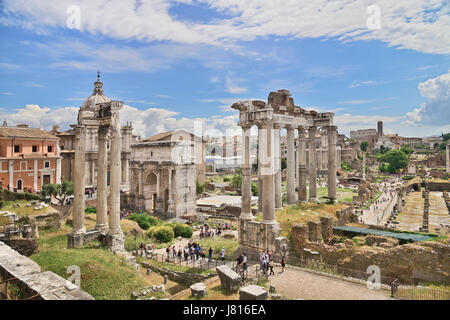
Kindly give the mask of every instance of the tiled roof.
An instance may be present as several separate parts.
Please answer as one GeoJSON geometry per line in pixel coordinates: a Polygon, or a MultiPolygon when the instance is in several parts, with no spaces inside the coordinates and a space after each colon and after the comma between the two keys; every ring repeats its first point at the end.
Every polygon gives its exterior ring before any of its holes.
{"type": "Polygon", "coordinates": [[[0,127],[0,137],[15,138],[27,138],[50,139],[58,139],[56,136],[49,132],[44,130],[33,128],[6,127],[0,127]]]}
{"type": "Polygon", "coordinates": [[[142,139],[141,142],[151,142],[158,141],[169,136],[174,132],[172,131],[167,131],[169,132],[165,132],[154,135],[148,138],[142,139]]]}

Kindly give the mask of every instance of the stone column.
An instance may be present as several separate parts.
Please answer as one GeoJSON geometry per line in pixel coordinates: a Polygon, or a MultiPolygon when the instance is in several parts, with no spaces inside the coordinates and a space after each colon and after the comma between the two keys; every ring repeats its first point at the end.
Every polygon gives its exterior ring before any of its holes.
{"type": "MultiPolygon", "coordinates": [[[[125,160],[125,183],[129,185],[130,180],[129,171],[129,160],[127,157],[125,160]]],[[[130,188],[131,190],[131,185],[130,188]]]]}
{"type": "Polygon", "coordinates": [[[85,233],[86,231],[84,224],[85,204],[85,159],[86,137],[86,130],[85,126],[82,125],[74,127],[75,135],[75,154],[73,178],[74,182],[74,190],[73,213],[73,224],[72,235],[77,236],[85,233]]]}
{"type": "Polygon", "coordinates": [[[299,158],[298,174],[299,180],[298,178],[299,202],[307,202],[307,191],[306,187],[307,183],[306,172],[306,148],[305,127],[299,127],[298,130],[299,135],[298,140],[298,145],[297,152],[299,153],[298,160],[299,158]]]}
{"type": "Polygon", "coordinates": [[[96,230],[103,232],[108,231],[107,214],[107,172],[108,164],[107,145],[108,139],[109,127],[105,126],[100,126],[98,130],[98,151],[97,174],[97,211],[96,230]]]}
{"type": "Polygon", "coordinates": [[[287,204],[293,204],[296,202],[295,195],[295,159],[294,136],[294,128],[291,126],[287,126],[287,168],[286,172],[287,188],[287,204]]]}
{"type": "MultiPolygon", "coordinates": [[[[242,179],[241,202],[241,213],[239,219],[242,220],[249,220],[253,219],[251,208],[251,169],[252,169],[250,161],[250,138],[251,126],[242,126],[242,144],[243,152],[242,175],[242,179]]],[[[261,192],[261,190],[258,191],[261,192]]]]}
{"type": "Polygon", "coordinates": [[[316,154],[316,146],[315,137],[317,126],[312,126],[308,128],[309,134],[309,185],[310,183],[309,190],[309,202],[317,202],[317,191],[316,179],[317,175],[316,154]]]}
{"type": "Polygon", "coordinates": [[[169,167],[168,170],[168,196],[167,205],[168,203],[167,211],[167,215],[170,217],[175,217],[173,216],[175,213],[174,206],[174,202],[172,198],[172,171],[173,171],[171,167],[169,167]]]}
{"type": "Polygon", "coordinates": [[[90,175],[91,177],[90,182],[93,187],[95,184],[95,160],[91,160],[91,170],[90,175]]]}
{"type": "Polygon", "coordinates": [[[446,172],[449,173],[450,173],[450,144],[449,142],[446,146],[446,172]]]}
{"type": "Polygon", "coordinates": [[[336,185],[337,181],[336,170],[337,170],[336,165],[336,137],[337,131],[336,133],[337,127],[335,126],[329,126],[328,129],[328,198],[331,200],[336,201],[337,198],[336,193],[336,185]]]}
{"type": "Polygon", "coordinates": [[[262,193],[263,187],[263,181],[261,175],[261,165],[260,160],[262,157],[262,148],[263,150],[262,142],[264,138],[262,137],[263,133],[262,127],[258,126],[258,147],[257,151],[258,167],[257,176],[258,174],[258,211],[262,211],[262,206],[263,208],[262,201],[263,197],[262,193]]]}
{"type": "Polygon", "coordinates": [[[123,250],[123,245],[124,237],[120,225],[120,194],[121,172],[121,133],[120,126],[118,122],[118,115],[113,118],[113,123],[111,127],[110,163],[110,194],[109,227],[108,234],[113,242],[110,242],[110,247],[114,250],[123,250]]]}
{"type": "Polygon", "coordinates": [[[262,184],[263,187],[262,192],[262,199],[263,219],[262,223],[267,224],[275,224],[275,206],[274,179],[274,153],[273,128],[273,124],[269,122],[264,122],[261,129],[262,133],[261,137],[263,138],[260,144],[261,151],[261,155],[260,159],[262,184]]]}
{"type": "MultiPolygon", "coordinates": [[[[59,157],[56,161],[56,183],[59,184],[61,183],[61,165],[62,159],[60,158],[59,157]]],[[[36,188],[34,188],[34,191],[36,191],[36,188]]]]}
{"type": "Polygon", "coordinates": [[[274,182],[275,184],[274,188],[275,192],[275,207],[278,208],[282,208],[282,190],[281,161],[280,138],[280,126],[278,125],[274,125],[274,150],[275,154],[274,158],[275,164],[274,162],[275,176],[274,182]]]}

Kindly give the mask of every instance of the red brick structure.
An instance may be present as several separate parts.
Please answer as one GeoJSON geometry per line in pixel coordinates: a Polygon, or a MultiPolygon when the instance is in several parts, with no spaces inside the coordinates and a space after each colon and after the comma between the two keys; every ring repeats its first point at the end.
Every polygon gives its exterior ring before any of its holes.
{"type": "Polygon", "coordinates": [[[28,125],[19,125],[15,127],[4,125],[0,129],[0,182],[2,187],[11,191],[40,192],[42,185],[50,183],[60,183],[61,177],[61,158],[59,154],[59,139],[51,133],[41,129],[29,128],[28,125]]]}

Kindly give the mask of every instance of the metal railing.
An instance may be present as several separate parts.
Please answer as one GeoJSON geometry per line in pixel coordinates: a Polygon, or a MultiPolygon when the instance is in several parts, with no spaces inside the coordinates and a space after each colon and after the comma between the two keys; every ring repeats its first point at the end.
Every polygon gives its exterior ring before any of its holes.
{"type": "MultiPolygon", "coordinates": [[[[268,279],[270,269],[265,269],[261,268],[259,261],[247,261],[247,267],[245,268],[234,261],[227,261],[202,259],[190,258],[186,259],[171,255],[156,253],[150,253],[147,258],[157,261],[175,264],[205,270],[211,270],[221,265],[227,265],[240,275],[244,284],[253,281],[259,282],[263,279],[268,279]]],[[[401,299],[422,300],[450,300],[450,290],[430,287],[401,284],[397,278],[384,275],[379,275],[380,284],[385,285],[385,289],[390,289],[390,296],[401,299]]],[[[320,260],[316,259],[301,258],[289,257],[287,265],[311,270],[322,273],[325,275],[335,275],[343,278],[341,280],[354,280],[366,282],[371,274],[364,271],[342,267],[340,266],[327,264],[320,260]]]]}
{"type": "Polygon", "coordinates": [[[400,299],[417,300],[450,300],[450,290],[435,288],[431,287],[417,286],[397,286],[393,296],[400,299]]]}

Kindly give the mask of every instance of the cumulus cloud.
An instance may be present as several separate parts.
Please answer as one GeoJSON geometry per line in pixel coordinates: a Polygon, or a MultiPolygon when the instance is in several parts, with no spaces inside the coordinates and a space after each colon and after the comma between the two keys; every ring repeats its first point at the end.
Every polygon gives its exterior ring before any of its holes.
{"type": "Polygon", "coordinates": [[[406,114],[407,119],[404,123],[408,125],[418,126],[422,125],[449,126],[450,122],[450,69],[449,72],[440,76],[427,80],[419,84],[418,88],[422,96],[428,99],[427,101],[421,104],[421,106],[406,114]]]}
{"type": "MultiPolygon", "coordinates": [[[[450,53],[450,22],[448,0],[380,0],[376,1],[346,0],[289,1],[283,0],[262,1],[250,0],[246,1],[238,0],[156,0],[148,1],[126,0],[78,0],[77,4],[81,10],[81,30],[95,35],[99,34],[118,39],[132,39],[144,41],[171,41],[190,44],[196,43],[221,45],[238,41],[251,41],[258,37],[277,36],[292,38],[336,38],[342,41],[367,40],[381,40],[393,47],[411,49],[427,53],[446,54],[450,53]],[[210,21],[200,23],[190,20],[179,12],[176,16],[169,11],[180,2],[190,6],[206,5],[211,11],[210,21]],[[368,29],[368,21],[371,17],[366,8],[375,3],[380,10],[380,29],[368,29]]],[[[75,3],[71,0],[48,1],[40,0],[3,0],[3,11],[0,22],[6,25],[18,25],[36,32],[47,32],[54,27],[66,27],[68,16],[66,9],[75,3]]]]}
{"type": "MultiPolygon", "coordinates": [[[[214,116],[207,118],[194,118],[180,117],[178,112],[173,111],[162,108],[153,108],[141,109],[125,104],[120,112],[120,116],[121,124],[132,122],[135,134],[145,138],[158,133],[179,129],[184,129],[193,132],[197,132],[198,128],[202,128],[203,135],[218,136],[240,134],[240,129],[237,125],[238,113],[226,117],[220,116],[214,116]]],[[[38,105],[27,105],[23,108],[11,109],[0,109],[0,119],[2,122],[6,120],[9,125],[15,125],[25,123],[34,128],[38,128],[42,125],[44,129],[49,130],[55,125],[59,126],[60,130],[65,130],[70,129],[70,124],[76,124],[79,107],[61,107],[57,108],[41,107],[38,105]]]]}

